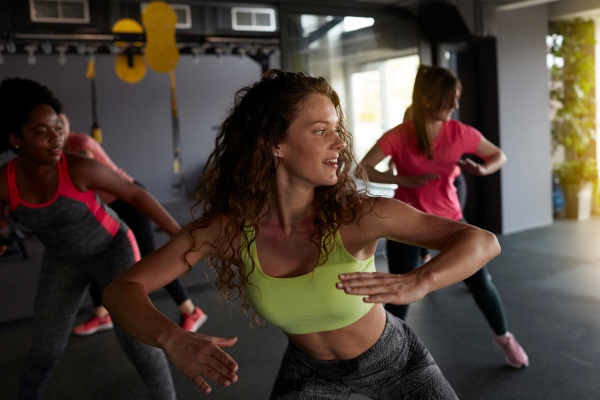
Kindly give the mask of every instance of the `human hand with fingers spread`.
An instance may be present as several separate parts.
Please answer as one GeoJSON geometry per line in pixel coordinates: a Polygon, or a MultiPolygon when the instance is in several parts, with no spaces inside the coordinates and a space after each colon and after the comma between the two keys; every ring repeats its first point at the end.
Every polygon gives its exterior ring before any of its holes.
{"type": "Polygon", "coordinates": [[[480,164],[470,159],[461,159],[456,163],[463,171],[467,172],[472,175],[479,176],[483,176],[487,175],[487,169],[484,164],[480,164]]]}
{"type": "Polygon", "coordinates": [[[363,301],[367,303],[384,303],[402,305],[412,303],[419,300],[430,292],[426,279],[422,279],[421,271],[417,270],[410,273],[401,275],[378,272],[373,273],[363,272],[344,274],[339,275],[340,282],[336,283],[337,288],[351,295],[363,296],[363,301]]]}
{"type": "Polygon", "coordinates": [[[210,336],[191,332],[183,331],[182,335],[164,345],[164,349],[172,363],[186,376],[190,379],[202,390],[206,393],[210,393],[212,389],[205,379],[207,378],[220,384],[226,388],[238,380],[237,374],[238,366],[231,356],[224,351],[223,348],[228,348],[233,346],[237,341],[237,337],[225,338],[210,336]]]}

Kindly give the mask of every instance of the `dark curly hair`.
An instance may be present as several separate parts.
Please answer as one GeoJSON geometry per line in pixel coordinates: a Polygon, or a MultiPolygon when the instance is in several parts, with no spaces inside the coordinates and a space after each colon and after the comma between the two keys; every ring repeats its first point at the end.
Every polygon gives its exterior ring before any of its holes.
{"type": "Polygon", "coordinates": [[[338,118],[338,133],[347,146],[339,154],[338,182],[334,185],[315,188],[316,215],[314,224],[317,229],[311,240],[320,247],[323,238],[323,249],[319,265],[325,262],[332,249],[336,233],[341,225],[349,223],[357,218],[363,203],[369,199],[365,191],[359,191],[350,170],[355,167],[357,176],[366,179],[363,168],[358,164],[353,152],[352,137],[344,125],[344,116],[338,96],[324,78],[316,78],[304,73],[283,72],[278,70],[270,70],[264,73],[261,80],[237,91],[232,109],[218,130],[215,148],[210,155],[195,193],[196,203],[191,211],[201,210],[200,217],[194,220],[191,231],[205,227],[218,215],[225,216],[227,220],[223,235],[215,240],[216,256],[208,258],[209,265],[215,270],[217,288],[226,300],[242,299],[242,306],[246,311],[248,304],[242,290],[244,279],[234,267],[239,261],[238,255],[243,248],[248,252],[251,242],[246,235],[245,225],[251,224],[258,234],[258,222],[268,202],[268,195],[273,190],[278,165],[273,156],[273,147],[285,140],[291,122],[304,105],[305,99],[312,94],[321,94],[330,99],[336,110],[338,118]],[[239,249],[233,244],[241,238],[239,249]]]}
{"type": "Polygon", "coordinates": [[[21,78],[6,78],[0,84],[0,154],[10,150],[15,152],[9,141],[9,134],[12,133],[18,137],[22,137],[22,127],[29,121],[31,112],[40,105],[47,105],[53,108],[57,114],[63,113],[63,105],[47,87],[33,80],[21,78]]]}

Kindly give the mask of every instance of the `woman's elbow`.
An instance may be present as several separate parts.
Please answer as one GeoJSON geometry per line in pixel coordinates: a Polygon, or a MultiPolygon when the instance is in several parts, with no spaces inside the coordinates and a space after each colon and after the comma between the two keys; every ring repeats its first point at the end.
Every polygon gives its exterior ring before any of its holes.
{"type": "Polygon", "coordinates": [[[104,307],[110,312],[112,312],[112,310],[115,306],[118,301],[117,301],[119,290],[119,284],[117,281],[118,279],[110,283],[105,289],[103,293],[102,302],[104,307]]]}
{"type": "Polygon", "coordinates": [[[491,232],[487,231],[483,231],[485,236],[485,248],[488,254],[490,259],[497,257],[501,252],[501,247],[496,235],[491,232]]]}
{"type": "Polygon", "coordinates": [[[112,313],[122,302],[126,301],[123,297],[132,292],[136,288],[131,286],[131,284],[120,277],[117,277],[106,287],[103,293],[103,306],[112,313]]]}

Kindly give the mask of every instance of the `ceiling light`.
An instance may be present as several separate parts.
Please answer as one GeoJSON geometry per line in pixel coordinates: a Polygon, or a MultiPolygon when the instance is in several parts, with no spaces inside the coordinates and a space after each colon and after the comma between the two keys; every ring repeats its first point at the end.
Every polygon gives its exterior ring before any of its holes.
{"type": "Polygon", "coordinates": [[[502,11],[510,11],[530,7],[558,1],[559,0],[524,0],[502,5],[497,7],[497,10],[502,11]]]}

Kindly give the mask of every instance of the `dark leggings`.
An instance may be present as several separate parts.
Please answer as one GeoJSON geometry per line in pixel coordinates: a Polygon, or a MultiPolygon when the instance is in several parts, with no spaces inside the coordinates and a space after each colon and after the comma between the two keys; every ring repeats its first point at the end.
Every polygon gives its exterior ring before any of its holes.
{"type": "MultiPolygon", "coordinates": [[[[147,255],[155,250],[155,243],[153,229],[151,222],[148,217],[126,202],[118,199],[109,204],[109,205],[130,228],[134,234],[139,247],[141,258],[147,255]]],[[[180,279],[176,279],[163,287],[178,306],[189,299],[189,295],[185,287],[180,279]]],[[[90,287],[90,292],[94,308],[102,306],[102,292],[94,281],[90,287]]],[[[143,187],[139,182],[135,182],[138,186],[143,187]]]]}
{"type": "MultiPolygon", "coordinates": [[[[499,293],[486,267],[484,266],[470,277],[462,281],[465,283],[495,334],[500,335],[505,334],[508,330],[503,304],[499,293]]],[[[390,273],[401,274],[407,273],[419,267],[420,263],[420,256],[421,248],[406,244],[388,240],[386,244],[387,258],[390,273]]],[[[405,320],[408,312],[408,305],[398,305],[386,304],[385,308],[394,315],[405,320]]]]}
{"type": "Polygon", "coordinates": [[[355,358],[347,360],[322,360],[316,359],[305,353],[290,342],[284,355],[280,367],[270,398],[272,400],[299,400],[303,399],[342,400],[348,399],[352,393],[358,393],[374,400],[423,399],[438,400],[456,400],[457,396],[423,343],[403,321],[387,313],[387,322],[381,337],[371,348],[355,358]]]}
{"type": "MultiPolygon", "coordinates": [[[[104,251],[85,257],[62,259],[63,253],[69,257],[68,251],[53,255],[46,251],[43,257],[34,306],[31,344],[20,377],[18,399],[41,399],[50,380],[53,371],[66,349],[74,320],[90,282],[96,281],[102,289],[134,263],[134,253],[125,232],[121,229],[104,251]]],[[[167,359],[162,350],[145,344],[133,338],[115,321],[115,330],[119,343],[142,377],[153,399],[158,400],[175,399],[176,395],[167,359]]]]}
{"type": "MultiPolygon", "coordinates": [[[[473,296],[477,305],[487,320],[496,335],[502,335],[508,332],[508,326],[501,298],[489,272],[485,266],[468,278],[463,281],[473,296]]],[[[420,264],[420,254],[421,248],[403,243],[396,242],[392,240],[388,240],[386,244],[387,257],[390,273],[397,274],[404,274],[418,268],[420,264]]],[[[408,312],[408,305],[402,305],[386,304],[385,308],[390,312],[399,318],[405,320],[408,312]]]]}

